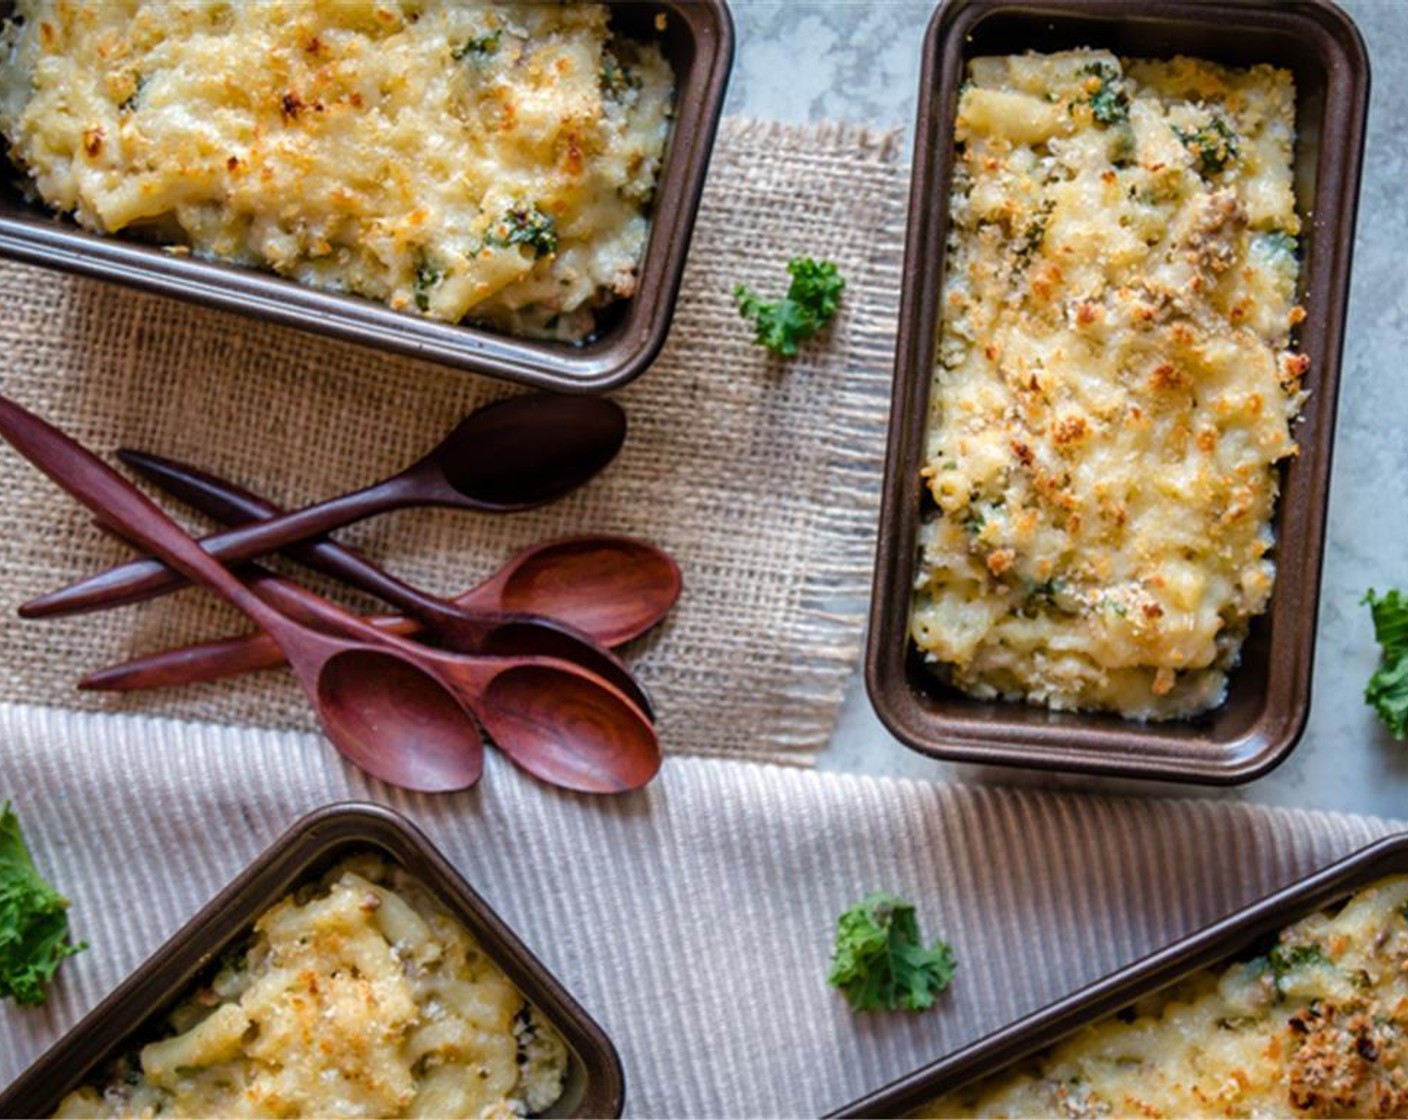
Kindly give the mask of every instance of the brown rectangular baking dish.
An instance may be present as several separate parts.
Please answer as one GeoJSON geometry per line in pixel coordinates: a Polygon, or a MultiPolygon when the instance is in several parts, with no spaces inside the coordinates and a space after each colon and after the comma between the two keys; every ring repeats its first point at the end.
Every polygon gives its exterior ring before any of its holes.
{"type": "MultiPolygon", "coordinates": [[[[119,236],[100,237],[26,199],[10,174],[0,186],[0,255],[145,289],[299,328],[536,387],[566,392],[598,392],[620,387],[652,364],[667,338],[724,98],[734,50],[733,27],[725,0],[652,0],[648,4],[613,1],[612,27],[637,40],[658,42],[677,75],[675,116],[654,201],[650,230],[635,296],[604,312],[598,336],[582,345],[524,340],[473,326],[434,321],[357,296],[317,290],[267,272],[172,255],[157,246],[119,236]]],[[[0,0],[0,17],[8,16],[13,4],[0,0]]]]}
{"type": "Polygon", "coordinates": [[[1408,871],[1408,834],[1399,834],[1380,841],[1149,956],[966,1047],[849,1104],[830,1115],[837,1117],[890,1117],[907,1115],[936,1099],[1004,1069],[1051,1046],[1076,1029],[1098,1022],[1196,971],[1231,960],[1296,921],[1386,876],[1408,871]]]}
{"type": "Polygon", "coordinates": [[[150,1034],[168,1010],[207,966],[250,930],[257,917],[298,884],[312,880],[345,855],[373,850],[404,868],[424,884],[453,917],[460,920],[524,996],[549,1018],[569,1047],[569,1069],[562,1097],[546,1115],[554,1117],[619,1117],[624,1104],[624,1079],[618,1054],[604,1032],[420,832],[402,816],[381,806],[350,802],[323,807],[297,822],[0,1096],[0,1117],[50,1116],[64,1097],[124,1051],[128,1041],[150,1034]]]}
{"type": "Polygon", "coordinates": [[[950,760],[1214,784],[1245,782],[1270,770],[1292,749],[1303,731],[1308,712],[1337,395],[1369,86],[1369,65],[1362,39],[1347,16],[1324,1],[1151,0],[1136,6],[1121,0],[949,0],[934,13],[925,42],[891,413],[865,675],[878,718],[903,742],[922,753],[950,760]],[[977,701],[945,686],[927,670],[907,634],[921,510],[920,476],[948,228],[947,202],[953,159],[953,123],[965,61],[975,56],[1102,46],[1128,57],[1192,56],[1240,66],[1266,61],[1292,70],[1297,88],[1296,199],[1304,225],[1300,301],[1309,313],[1295,337],[1311,363],[1305,384],[1310,394],[1295,432],[1301,453],[1284,471],[1275,521],[1277,577],[1269,611],[1254,621],[1222,707],[1196,719],[1144,724],[1105,714],[1054,713],[1021,704],[977,701]]]}

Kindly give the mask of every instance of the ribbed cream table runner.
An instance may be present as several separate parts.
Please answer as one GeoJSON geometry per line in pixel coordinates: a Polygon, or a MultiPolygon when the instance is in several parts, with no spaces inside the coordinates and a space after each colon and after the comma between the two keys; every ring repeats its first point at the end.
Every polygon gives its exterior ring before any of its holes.
{"type": "MultiPolygon", "coordinates": [[[[801,128],[732,119],[721,130],[669,341],[656,366],[619,396],[632,427],[623,453],[602,477],[565,501],[510,517],[418,510],[375,519],[344,534],[412,582],[449,596],[473,584],[519,548],[551,536],[598,531],[639,535],[669,548],[683,567],[686,591],[669,623],[627,652],[656,699],[665,750],[806,763],[826,743],[856,658],[868,592],[891,366],[906,183],[898,136],[832,125],[801,128]],[[772,299],[786,291],[788,259],[801,254],[836,260],[847,282],[841,313],[826,337],[785,363],[755,345],[732,300],[734,284],[745,282],[772,299]]],[[[468,411],[511,390],[483,378],[98,282],[0,261],[0,389],[105,454],[124,444],[196,462],[286,503],[304,504],[373,482],[428,452],[468,411]]],[[[73,692],[74,680],[105,662],[242,629],[237,616],[205,594],[187,593],[105,615],[30,624],[14,618],[13,604],[129,555],[15,454],[0,447],[0,563],[7,576],[0,612],[0,697],[13,701],[310,730],[316,725],[287,673],[126,698],[73,692]]]]}
{"type": "Polygon", "coordinates": [[[0,791],[14,795],[39,865],[71,895],[74,931],[93,946],[68,962],[48,1005],[30,1012],[0,1005],[0,1084],[13,1077],[305,810],[348,797],[387,802],[414,820],[603,1025],[620,1050],[627,1078],[627,1114],[648,1117],[813,1116],[840,1105],[1392,830],[1388,821],[1218,802],[1113,799],[986,788],[944,787],[705,759],[671,759],[650,789],[615,800],[566,795],[541,786],[493,758],[478,789],[438,798],[393,793],[342,766],[317,736],[0,705],[0,791]],[[925,934],[950,940],[960,965],[951,990],[926,1014],[855,1016],[824,982],[834,919],[848,904],[877,887],[897,891],[917,902],[925,934]]]}

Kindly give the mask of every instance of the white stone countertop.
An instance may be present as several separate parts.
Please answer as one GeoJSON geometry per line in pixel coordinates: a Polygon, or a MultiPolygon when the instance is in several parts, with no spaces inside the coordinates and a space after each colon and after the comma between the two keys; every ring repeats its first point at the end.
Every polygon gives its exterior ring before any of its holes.
{"type": "MultiPolygon", "coordinates": [[[[1408,743],[1394,743],[1361,698],[1379,655],[1368,610],[1359,603],[1366,588],[1408,587],[1408,328],[1408,12],[1408,0],[1343,0],[1368,44],[1372,67],[1372,98],[1340,398],[1311,713],[1305,736],[1286,762],[1265,778],[1228,790],[1116,781],[940,763],[905,748],[878,723],[857,672],[832,743],[820,758],[821,768],[930,779],[1236,798],[1272,804],[1363,812],[1395,817],[1408,815],[1408,743]]],[[[797,123],[827,119],[912,129],[923,33],[935,5],[914,0],[787,2],[780,0],[732,0],[738,43],[728,112],[797,123]]]]}

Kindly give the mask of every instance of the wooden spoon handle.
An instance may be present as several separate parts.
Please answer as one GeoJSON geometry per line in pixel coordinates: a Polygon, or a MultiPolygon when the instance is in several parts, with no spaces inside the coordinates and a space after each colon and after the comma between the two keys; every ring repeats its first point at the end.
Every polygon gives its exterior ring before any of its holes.
{"type": "MultiPolygon", "coordinates": [[[[679,596],[681,584],[678,567],[663,550],[626,536],[591,534],[544,541],[518,552],[483,582],[457,595],[453,601],[461,610],[525,612],[544,615],[582,630],[603,646],[616,647],[654,627],[669,613],[679,596]]],[[[277,505],[245,489],[190,464],[144,452],[121,449],[117,457],[139,475],[198,510],[228,525],[264,519],[282,513],[277,505]]],[[[387,583],[401,584],[360,553],[328,539],[292,545],[282,551],[309,567],[394,602],[401,588],[387,583]]]]}
{"type": "MultiPolygon", "coordinates": [[[[445,635],[449,650],[500,659],[535,656],[572,661],[618,690],[648,717],[653,717],[653,703],[648,693],[619,659],[569,627],[532,615],[497,613],[480,641],[469,634],[445,635]]],[[[245,565],[241,570],[249,587],[288,618],[315,628],[328,629],[337,636],[367,639],[366,619],[356,618],[295,583],[280,579],[257,565],[245,565]]],[[[111,671],[100,671],[80,681],[79,688],[115,691],[141,687],[144,680],[160,686],[173,683],[172,674],[190,670],[191,651],[177,651],[176,656],[163,658],[154,665],[149,659],[139,667],[138,684],[130,684],[134,672],[131,663],[111,671]]],[[[399,635],[411,628],[403,619],[392,618],[376,630],[382,634],[399,635]]],[[[213,655],[223,659],[233,656],[228,646],[222,646],[213,655]]],[[[261,663],[268,655],[255,653],[261,663]]]]}
{"type": "MultiPolygon", "coordinates": [[[[403,504],[401,490],[394,479],[291,513],[202,538],[199,546],[208,556],[232,565],[280,549],[292,542],[322,536],[332,530],[403,504]]],[[[145,558],[123,564],[22,604],[18,612],[27,619],[83,613],[146,600],[182,586],[187,580],[160,559],[145,558]]]]}
{"type": "Polygon", "coordinates": [[[277,635],[292,625],[203,550],[186,532],[129,482],[71,438],[7,398],[0,396],[0,436],[67,492],[132,541],[163,557],[170,565],[190,579],[201,582],[251,617],[262,628],[277,635]]]}
{"type": "MultiPolygon", "coordinates": [[[[481,583],[455,596],[453,601],[461,610],[522,612],[545,615],[583,631],[604,646],[618,646],[658,624],[675,605],[682,587],[677,564],[659,548],[627,536],[596,533],[543,541],[519,551],[481,583]],[[513,603],[505,597],[511,584],[513,603]]],[[[128,467],[169,494],[224,524],[234,525],[281,515],[280,507],[254,493],[191,464],[140,451],[121,448],[116,455],[128,467]]],[[[359,552],[326,538],[292,545],[281,551],[308,567],[395,603],[408,587],[359,552]]]]}
{"type": "MultiPolygon", "coordinates": [[[[110,691],[130,691],[216,681],[234,676],[283,666],[287,661],[278,646],[266,634],[252,634],[162,651],[97,670],[80,680],[78,687],[87,690],[110,691]]],[[[408,636],[419,631],[419,624],[399,615],[371,616],[365,620],[382,632],[408,636]]]]}
{"type": "MultiPolygon", "coordinates": [[[[275,504],[247,490],[193,466],[163,457],[123,448],[116,453],[122,462],[169,494],[226,525],[239,526],[280,517],[286,512],[275,504]]],[[[424,597],[358,552],[326,537],[294,543],[282,549],[283,553],[310,568],[406,609],[408,593],[418,600],[424,597]]]]}

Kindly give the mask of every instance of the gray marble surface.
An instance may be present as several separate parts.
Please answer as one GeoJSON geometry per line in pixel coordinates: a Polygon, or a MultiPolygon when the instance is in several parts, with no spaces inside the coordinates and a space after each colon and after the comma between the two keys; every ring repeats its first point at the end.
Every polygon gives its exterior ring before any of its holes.
{"type": "MultiPolygon", "coordinates": [[[[877,722],[857,673],[833,741],[820,760],[825,769],[951,780],[1225,797],[1276,804],[1408,816],[1408,743],[1394,743],[1362,701],[1363,688],[1378,659],[1369,614],[1358,602],[1367,587],[1408,586],[1408,268],[1408,0],[1344,0],[1369,45],[1373,90],[1339,413],[1311,717],[1304,739],[1283,766],[1254,783],[1224,791],[1046,775],[939,763],[906,749],[877,722]]],[[[733,0],[739,48],[728,104],[729,112],[787,121],[848,120],[879,127],[912,125],[916,102],[921,41],[933,4],[905,0],[871,3],[831,0],[811,3],[733,0]]]]}

